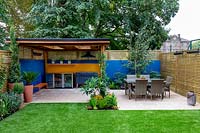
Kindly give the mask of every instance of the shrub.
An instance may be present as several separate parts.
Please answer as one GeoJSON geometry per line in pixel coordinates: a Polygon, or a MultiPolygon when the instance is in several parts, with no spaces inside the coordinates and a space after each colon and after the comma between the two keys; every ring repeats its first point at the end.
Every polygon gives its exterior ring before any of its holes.
{"type": "Polygon", "coordinates": [[[155,71],[151,71],[150,74],[150,78],[160,78],[161,75],[159,73],[155,71]]]}
{"type": "Polygon", "coordinates": [[[97,109],[97,99],[93,97],[92,97],[89,102],[89,104],[92,108],[93,106],[93,109],[97,109]]]}
{"type": "Polygon", "coordinates": [[[16,94],[22,94],[24,91],[24,87],[22,83],[15,83],[14,85],[13,92],[16,94]]]}
{"type": "Polygon", "coordinates": [[[97,89],[97,87],[98,77],[93,77],[87,80],[86,81],[84,86],[83,87],[82,89],[81,87],[81,91],[84,93],[82,94],[91,95],[95,95],[95,93],[97,89]]]}
{"type": "Polygon", "coordinates": [[[10,93],[0,93],[0,120],[1,120],[9,115],[10,115],[18,110],[22,101],[20,96],[15,94],[16,93],[12,92],[10,93]]]}
{"type": "Polygon", "coordinates": [[[20,82],[21,80],[20,64],[19,61],[19,50],[16,40],[15,34],[15,30],[13,25],[11,25],[10,30],[10,36],[11,44],[9,45],[9,49],[11,53],[11,63],[9,69],[9,71],[8,82],[13,83],[20,82]]]}
{"type": "Polygon", "coordinates": [[[107,101],[104,99],[100,100],[98,100],[98,108],[101,109],[106,109],[107,107],[107,101]]]}
{"type": "Polygon", "coordinates": [[[116,86],[119,90],[120,88],[124,82],[124,80],[126,77],[126,75],[122,73],[118,72],[114,74],[114,81],[116,85],[116,86]]]}
{"type": "Polygon", "coordinates": [[[84,93],[82,94],[91,95],[96,95],[96,93],[100,93],[103,97],[107,94],[108,78],[106,75],[105,62],[105,55],[101,55],[99,58],[100,69],[101,75],[100,77],[95,77],[95,78],[93,77],[89,79],[85,82],[85,84],[81,90],[84,93]]]}
{"type": "Polygon", "coordinates": [[[112,108],[113,106],[117,106],[117,100],[115,95],[113,94],[109,94],[103,99],[105,100],[107,104],[107,108],[112,108]]]}
{"type": "Polygon", "coordinates": [[[38,77],[39,73],[33,72],[23,72],[23,79],[25,80],[26,84],[27,85],[31,85],[34,80],[38,77]]]}
{"type": "Polygon", "coordinates": [[[7,68],[5,66],[1,65],[0,66],[0,90],[3,88],[7,79],[7,68]]]}
{"type": "Polygon", "coordinates": [[[92,96],[89,102],[89,105],[94,109],[118,109],[116,108],[117,106],[117,100],[115,95],[113,94],[108,94],[104,97],[103,97],[100,95],[98,95],[92,96]]]}
{"type": "Polygon", "coordinates": [[[94,98],[98,100],[102,100],[104,98],[100,95],[95,95],[94,98]]]}
{"type": "Polygon", "coordinates": [[[111,81],[109,85],[109,88],[112,89],[116,89],[117,88],[115,82],[111,81]]]}

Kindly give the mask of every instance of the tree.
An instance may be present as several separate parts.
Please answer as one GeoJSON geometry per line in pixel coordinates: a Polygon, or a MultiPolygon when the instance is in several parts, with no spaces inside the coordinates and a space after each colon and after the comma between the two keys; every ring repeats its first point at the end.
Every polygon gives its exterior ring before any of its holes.
{"type": "Polygon", "coordinates": [[[4,49],[3,48],[5,44],[6,32],[6,26],[8,22],[8,11],[6,5],[6,1],[4,0],[0,0],[0,4],[1,2],[0,7],[0,49],[4,49]]]}
{"type": "Polygon", "coordinates": [[[34,1],[35,0],[6,0],[7,6],[9,11],[9,15],[12,20],[13,25],[14,23],[16,37],[27,37],[26,31],[31,30],[32,30],[33,27],[30,24],[26,23],[26,17],[31,8],[34,1]]]}
{"type": "Polygon", "coordinates": [[[29,24],[33,25],[35,29],[31,33],[31,37],[42,37],[51,38],[49,37],[62,38],[74,37],[78,38],[99,37],[106,37],[111,39],[110,49],[127,49],[131,38],[134,44],[137,40],[137,35],[143,30],[145,31],[147,38],[151,38],[151,41],[149,41],[149,49],[155,49],[160,47],[163,41],[167,40],[167,35],[168,31],[163,27],[170,22],[171,18],[175,15],[178,10],[178,0],[158,0],[154,1],[144,0],[92,0],[88,1],[82,0],[79,1],[75,0],[37,0],[33,7],[29,13],[29,24]]]}
{"type": "Polygon", "coordinates": [[[196,41],[192,41],[191,46],[192,49],[199,49],[200,47],[200,40],[194,40],[196,41]]]}
{"type": "Polygon", "coordinates": [[[160,47],[164,40],[168,39],[167,38],[168,31],[165,30],[164,26],[167,25],[178,10],[178,1],[172,1],[158,0],[154,1],[142,0],[136,0],[132,1],[126,1],[127,8],[123,10],[123,11],[125,15],[125,25],[128,41],[129,39],[129,45],[128,43],[130,55],[129,58],[129,66],[133,69],[134,69],[136,74],[140,74],[145,68],[148,65],[149,61],[149,56],[150,56],[148,51],[149,49],[153,49],[160,48],[160,47]]]}
{"type": "Polygon", "coordinates": [[[89,38],[93,37],[98,38],[106,37],[111,38],[112,45],[110,46],[117,49],[119,47],[125,49],[124,45],[117,45],[116,42],[120,42],[125,39],[125,37],[121,27],[122,25],[123,16],[120,12],[118,7],[121,6],[120,2],[112,0],[101,0],[81,1],[73,0],[69,1],[65,0],[57,0],[53,1],[53,4],[51,0],[42,1],[38,0],[33,6],[33,7],[29,14],[29,23],[34,26],[33,32],[30,32],[31,37],[43,37],[48,38],[52,37],[57,38],[89,38]],[[122,39],[121,38],[122,35],[122,39]]]}
{"type": "Polygon", "coordinates": [[[129,50],[129,55],[128,60],[129,58],[128,68],[135,71],[133,72],[138,75],[139,75],[143,72],[145,68],[149,63],[150,61],[149,62],[150,57],[149,59],[150,54],[148,48],[149,44],[148,46],[150,40],[145,40],[143,37],[143,33],[141,33],[143,32],[139,33],[137,37],[136,42],[135,41],[133,46],[132,43],[133,45],[132,38],[130,39],[129,50]]]}
{"type": "Polygon", "coordinates": [[[17,0],[0,0],[0,37],[0,48],[3,49],[8,49],[8,45],[5,45],[5,38],[9,36],[9,30],[11,23],[13,24],[16,30],[17,31],[15,33],[17,37],[26,37],[26,33],[23,31],[26,31],[32,29],[32,26],[29,24],[25,23],[25,17],[29,11],[34,0],[25,1],[17,0]]]}
{"type": "Polygon", "coordinates": [[[21,74],[20,70],[19,57],[19,49],[16,41],[15,32],[14,25],[11,25],[10,30],[10,41],[11,41],[9,49],[11,52],[11,62],[9,67],[9,71],[8,82],[11,83],[17,83],[21,81],[21,74]]]}

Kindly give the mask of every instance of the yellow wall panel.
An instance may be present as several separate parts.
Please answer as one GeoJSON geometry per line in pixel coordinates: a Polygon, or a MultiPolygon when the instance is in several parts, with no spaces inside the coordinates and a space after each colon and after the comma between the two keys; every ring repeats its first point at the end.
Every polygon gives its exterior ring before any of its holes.
{"type": "Polygon", "coordinates": [[[84,72],[96,72],[100,74],[100,68],[99,64],[48,64],[46,67],[46,72],[49,73],[69,73],[84,72]]]}

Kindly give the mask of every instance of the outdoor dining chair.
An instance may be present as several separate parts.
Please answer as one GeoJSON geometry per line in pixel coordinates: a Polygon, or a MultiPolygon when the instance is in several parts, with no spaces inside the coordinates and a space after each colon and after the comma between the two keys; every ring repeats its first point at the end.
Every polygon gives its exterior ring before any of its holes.
{"type": "Polygon", "coordinates": [[[153,99],[153,96],[158,96],[162,98],[160,99],[163,99],[164,89],[164,80],[162,79],[153,79],[155,80],[151,80],[151,86],[150,90],[148,90],[149,95],[150,93],[151,99],[153,99]]]}
{"type": "Polygon", "coordinates": [[[130,90],[129,89],[131,88],[131,84],[135,82],[136,78],[136,75],[127,75],[127,78],[125,79],[124,80],[125,91],[125,95],[129,94],[130,90]]]}
{"type": "Polygon", "coordinates": [[[145,100],[147,96],[147,88],[148,80],[144,79],[146,80],[140,79],[136,79],[135,86],[135,87],[131,93],[131,96],[135,96],[134,97],[136,101],[137,96],[145,96],[145,100]]]}
{"type": "Polygon", "coordinates": [[[173,78],[171,76],[167,76],[164,87],[165,96],[166,96],[166,92],[168,92],[169,93],[169,97],[170,99],[170,86],[172,82],[173,78]]]}

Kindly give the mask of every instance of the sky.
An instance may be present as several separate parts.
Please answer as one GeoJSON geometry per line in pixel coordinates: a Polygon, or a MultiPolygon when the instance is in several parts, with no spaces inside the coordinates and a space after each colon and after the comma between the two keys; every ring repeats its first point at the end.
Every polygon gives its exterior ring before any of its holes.
{"type": "Polygon", "coordinates": [[[196,39],[200,39],[200,0],[179,0],[179,10],[175,17],[173,18],[172,19],[170,23],[167,27],[168,28],[172,29],[171,30],[169,34],[171,35],[175,35],[180,34],[181,38],[184,38],[190,40],[196,39]]]}

